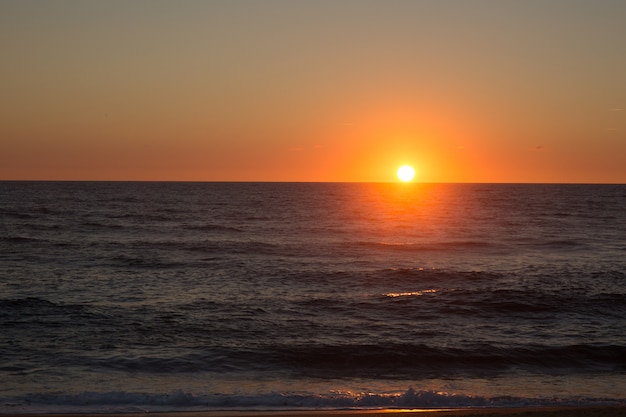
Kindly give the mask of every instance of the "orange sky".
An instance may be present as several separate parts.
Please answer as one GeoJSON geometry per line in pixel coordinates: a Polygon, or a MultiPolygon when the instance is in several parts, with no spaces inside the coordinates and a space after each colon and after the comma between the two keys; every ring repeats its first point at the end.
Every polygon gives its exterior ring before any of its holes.
{"type": "Polygon", "coordinates": [[[395,168],[404,163],[415,165],[419,182],[593,182],[626,183],[626,24],[626,2],[603,0],[591,2],[563,0],[545,1],[400,0],[230,1],[66,1],[3,0],[0,4],[0,180],[26,179],[63,180],[316,181],[395,181],[395,168]]]}

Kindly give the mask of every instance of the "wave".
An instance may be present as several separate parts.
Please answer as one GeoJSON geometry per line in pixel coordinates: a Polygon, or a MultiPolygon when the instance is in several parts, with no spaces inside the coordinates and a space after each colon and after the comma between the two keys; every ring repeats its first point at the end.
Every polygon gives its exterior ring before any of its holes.
{"type": "Polygon", "coordinates": [[[92,369],[101,369],[152,374],[182,374],[200,372],[226,372],[230,373],[251,372],[288,372],[309,377],[335,377],[339,378],[374,377],[381,379],[408,379],[418,377],[434,377],[483,374],[499,374],[524,370],[548,373],[621,372],[626,370],[626,346],[612,345],[599,346],[591,345],[545,346],[502,348],[491,345],[472,347],[455,347],[439,348],[418,344],[387,344],[383,345],[368,345],[272,346],[256,348],[225,348],[199,349],[194,352],[183,354],[164,351],[157,355],[147,354],[103,356],[94,351],[89,355],[58,356],[55,361],[62,366],[85,366],[92,369]]]}
{"type": "Polygon", "coordinates": [[[127,213],[115,214],[111,215],[110,217],[115,219],[132,220],[139,222],[137,223],[146,222],[159,222],[168,221],[172,220],[172,215],[168,213],[161,214],[158,212],[149,213],[145,212],[137,213],[127,213]]]}
{"type": "MultiPolygon", "coordinates": [[[[187,264],[189,263],[176,261],[169,261],[166,259],[154,256],[149,257],[127,254],[120,254],[107,259],[111,266],[122,266],[126,268],[145,270],[164,269],[183,268],[189,265],[187,264]]],[[[106,266],[106,263],[102,264],[106,266]]]]}
{"type": "Polygon", "coordinates": [[[287,253],[287,249],[282,245],[258,241],[246,241],[224,240],[210,241],[208,240],[203,242],[192,243],[184,245],[184,249],[188,251],[212,254],[247,255],[251,254],[256,255],[282,255],[287,253]]]}
{"type": "Polygon", "coordinates": [[[584,248],[588,245],[579,240],[569,239],[564,239],[560,240],[551,240],[534,244],[537,246],[547,249],[562,249],[564,250],[569,249],[573,249],[584,248]]]}
{"type": "Polygon", "coordinates": [[[589,247],[589,243],[581,239],[565,239],[545,240],[520,237],[503,236],[497,241],[493,240],[489,241],[477,240],[459,240],[432,242],[390,242],[382,241],[378,242],[364,241],[360,241],[349,243],[354,247],[369,250],[399,252],[441,252],[446,253],[462,251],[493,254],[498,253],[505,253],[522,249],[529,249],[563,251],[569,251],[582,250],[589,247]]]}
{"type": "Polygon", "coordinates": [[[432,252],[443,251],[445,252],[457,250],[482,250],[495,248],[499,248],[492,243],[484,241],[470,240],[465,240],[461,241],[433,242],[429,243],[397,242],[390,242],[382,241],[378,242],[366,241],[358,241],[352,242],[349,244],[358,247],[362,247],[375,250],[402,251],[415,252],[432,252]]]}
{"type": "Polygon", "coordinates": [[[262,359],[268,363],[278,361],[282,367],[299,369],[304,372],[316,374],[318,371],[325,375],[335,373],[339,376],[374,375],[379,377],[390,376],[413,376],[423,374],[433,375],[473,373],[479,370],[502,372],[520,368],[546,371],[563,369],[580,371],[589,370],[626,370],[626,346],[610,345],[603,346],[585,345],[520,347],[516,348],[502,348],[491,345],[472,347],[457,347],[437,348],[421,344],[386,344],[381,345],[306,346],[277,349],[269,355],[264,354],[262,359]]]}
{"type": "Polygon", "coordinates": [[[30,237],[18,236],[8,236],[4,237],[1,237],[0,240],[11,244],[20,244],[41,243],[45,243],[50,242],[50,241],[46,239],[30,237]]]}
{"type": "Polygon", "coordinates": [[[18,409],[24,413],[34,410],[41,412],[59,412],[63,411],[76,412],[95,412],[105,410],[109,412],[163,411],[270,410],[304,410],[337,409],[425,408],[438,409],[446,408],[555,406],[597,406],[622,405],[626,404],[625,399],[582,397],[569,397],[527,398],[511,396],[484,397],[410,388],[404,392],[388,394],[383,393],[339,391],[322,394],[306,393],[301,394],[273,392],[265,394],[247,395],[209,394],[201,395],[180,390],[169,393],[139,393],[119,391],[105,392],[85,392],[74,394],[41,393],[29,394],[19,397],[0,397],[0,412],[14,412],[18,409]]]}
{"type": "Polygon", "coordinates": [[[0,214],[7,217],[11,218],[22,219],[33,219],[38,217],[38,216],[20,211],[16,211],[2,208],[0,208],[0,214]]]}
{"type": "Polygon", "coordinates": [[[458,270],[449,269],[429,268],[418,267],[414,268],[407,268],[393,267],[395,268],[380,269],[363,273],[361,277],[367,282],[371,281],[373,283],[383,281],[389,283],[401,283],[407,285],[413,284],[422,285],[447,286],[454,289],[456,283],[460,283],[463,288],[468,283],[493,282],[504,277],[502,273],[488,271],[458,270]]]}
{"type": "MultiPolygon", "coordinates": [[[[9,299],[0,300],[0,317],[19,317],[22,326],[29,317],[46,317],[57,316],[69,319],[78,316],[92,315],[96,309],[85,305],[77,304],[59,304],[35,297],[25,297],[27,298],[9,299]]],[[[2,323],[3,326],[8,326],[12,323],[7,321],[2,323]]]]}
{"type": "Polygon", "coordinates": [[[81,226],[90,229],[126,229],[126,227],[122,225],[108,222],[107,223],[94,221],[86,221],[81,224],[81,226]]]}
{"type": "Polygon", "coordinates": [[[204,224],[202,225],[190,225],[185,227],[185,229],[190,230],[198,231],[221,232],[243,232],[244,230],[239,228],[228,226],[221,225],[217,224],[204,224]]]}

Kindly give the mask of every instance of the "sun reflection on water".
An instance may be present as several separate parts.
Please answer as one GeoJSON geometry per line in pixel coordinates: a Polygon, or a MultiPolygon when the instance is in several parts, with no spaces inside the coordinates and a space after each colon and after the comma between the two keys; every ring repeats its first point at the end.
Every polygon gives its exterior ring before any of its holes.
{"type": "Polygon", "coordinates": [[[441,291],[441,289],[431,288],[433,289],[428,289],[416,291],[406,292],[392,292],[384,294],[384,296],[392,298],[401,297],[406,297],[421,296],[425,294],[431,293],[435,293],[441,291]]]}

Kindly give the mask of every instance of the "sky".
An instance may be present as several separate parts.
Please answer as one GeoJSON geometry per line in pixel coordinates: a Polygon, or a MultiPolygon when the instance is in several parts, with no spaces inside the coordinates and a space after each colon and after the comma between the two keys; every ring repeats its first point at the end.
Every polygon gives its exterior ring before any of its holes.
{"type": "Polygon", "coordinates": [[[379,0],[226,0],[222,1],[166,0],[0,0],[0,180],[306,181],[395,181],[395,170],[402,164],[414,165],[418,182],[626,183],[626,0],[379,0]]]}

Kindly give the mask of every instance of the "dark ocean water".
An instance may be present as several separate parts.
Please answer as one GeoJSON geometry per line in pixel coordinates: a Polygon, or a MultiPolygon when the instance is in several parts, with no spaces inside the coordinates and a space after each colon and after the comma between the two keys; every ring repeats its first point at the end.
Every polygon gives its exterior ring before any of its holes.
{"type": "Polygon", "coordinates": [[[378,407],[424,407],[626,403],[626,185],[355,184],[315,183],[160,183],[0,182],[0,412],[102,411],[378,407]]]}

